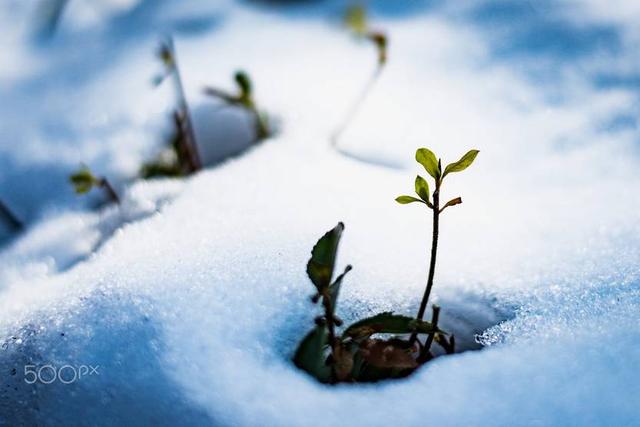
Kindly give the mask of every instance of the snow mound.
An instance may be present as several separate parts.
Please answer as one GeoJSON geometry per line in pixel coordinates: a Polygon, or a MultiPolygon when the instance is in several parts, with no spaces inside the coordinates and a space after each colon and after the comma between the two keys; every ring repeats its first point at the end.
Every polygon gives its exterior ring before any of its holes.
{"type": "MultiPolygon", "coordinates": [[[[0,196],[34,224],[0,251],[0,424],[93,424],[269,426],[374,425],[512,426],[517,425],[632,425],[638,420],[640,340],[637,312],[640,308],[640,211],[637,132],[627,126],[602,127],[607,120],[624,116],[637,100],[629,87],[600,88],[585,71],[603,67],[600,51],[567,64],[563,58],[543,57],[558,67],[564,88],[558,94],[553,83],[537,82],[518,68],[519,60],[495,57],[481,21],[468,25],[465,9],[444,8],[391,20],[382,7],[375,23],[391,33],[391,59],[362,111],[338,144],[350,157],[329,148],[329,135],[374,68],[374,53],[314,14],[281,15],[240,5],[208,9],[185,1],[180,17],[215,15],[224,25],[203,26],[176,41],[188,95],[198,105],[204,84],[226,85],[235,69],[244,68],[253,74],[259,102],[283,121],[282,134],[218,166],[181,181],[166,180],[138,183],[125,192],[124,205],[93,212],[81,210],[70,192],[51,195],[51,188],[67,187],[66,174],[82,160],[119,180],[134,177],[141,160],[157,151],[171,105],[165,92],[145,86],[154,71],[155,31],[168,15],[156,10],[138,39],[114,37],[119,20],[105,19],[92,44],[113,47],[119,39],[126,48],[108,65],[96,53],[89,56],[73,102],[65,98],[70,83],[40,87],[49,72],[67,73],[77,62],[73,48],[53,45],[64,55],[44,54],[35,70],[30,55],[3,75],[2,94],[27,105],[44,92],[52,98],[23,119],[10,107],[0,107],[0,114],[12,118],[0,131],[0,196]],[[487,349],[437,359],[406,380],[366,385],[322,386],[294,367],[289,359],[317,313],[307,298],[313,292],[304,268],[315,240],[341,220],[346,224],[338,262],[355,266],[344,284],[337,312],[347,322],[382,310],[414,314],[424,285],[430,223],[421,208],[395,205],[394,197],[411,191],[414,175],[421,172],[412,156],[417,146],[429,146],[447,162],[473,147],[482,152],[468,172],[451,177],[443,192],[465,202],[443,214],[435,292],[446,322],[472,347],[475,333],[487,349]],[[71,382],[27,383],[26,367],[99,366],[99,372],[71,382]],[[43,178],[32,193],[22,176],[37,177],[39,170],[43,178]],[[22,144],[5,143],[16,135],[22,144]],[[63,122],[50,118],[59,111],[63,122]],[[109,119],[95,121],[105,111],[109,119]]],[[[79,8],[60,37],[77,40],[88,33],[79,8]]],[[[150,3],[121,2],[107,13],[146,20],[128,13],[150,3]]],[[[621,43],[619,67],[634,54],[621,43]]],[[[595,17],[589,14],[576,23],[589,26],[595,17]]]]}

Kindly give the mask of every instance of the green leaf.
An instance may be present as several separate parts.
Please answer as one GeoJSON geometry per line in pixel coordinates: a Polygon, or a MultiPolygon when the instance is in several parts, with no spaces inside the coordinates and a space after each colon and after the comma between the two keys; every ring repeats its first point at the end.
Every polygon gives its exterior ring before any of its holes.
{"type": "Polygon", "coordinates": [[[241,96],[244,100],[244,98],[250,98],[252,94],[252,85],[251,80],[247,73],[241,70],[236,72],[234,78],[237,84],[240,89],[241,96]]]}
{"type": "Polygon", "coordinates": [[[366,9],[361,5],[354,5],[347,8],[344,18],[344,22],[345,26],[358,35],[364,35],[367,31],[367,24],[366,9]]]}
{"type": "Polygon", "coordinates": [[[415,191],[425,203],[430,201],[429,200],[429,187],[427,181],[422,177],[418,175],[415,180],[415,191]]]}
{"type": "Polygon", "coordinates": [[[305,371],[317,379],[321,382],[329,382],[331,378],[331,368],[327,365],[326,360],[325,351],[328,346],[328,332],[326,326],[317,326],[308,333],[299,345],[293,358],[294,364],[299,368],[305,371]]]}
{"type": "Polygon", "coordinates": [[[172,69],[174,67],[175,63],[173,55],[172,42],[170,41],[166,41],[168,42],[162,43],[158,51],[158,56],[163,63],[168,69],[172,69]]]}
{"type": "Polygon", "coordinates": [[[420,333],[432,333],[441,331],[430,323],[425,321],[421,321],[414,318],[402,315],[395,315],[390,312],[383,312],[383,313],[361,320],[351,325],[344,331],[343,336],[355,339],[362,339],[378,333],[401,334],[406,334],[415,332],[420,333]]]}
{"type": "Polygon", "coordinates": [[[404,195],[396,198],[395,201],[401,204],[408,204],[414,202],[415,202],[426,203],[421,200],[412,196],[404,195]]]}
{"type": "Polygon", "coordinates": [[[344,229],[344,225],[341,221],[337,226],[323,235],[312,249],[312,256],[307,265],[307,273],[310,279],[321,294],[323,289],[330,285],[333,273],[338,245],[342,232],[344,229]]]}
{"type": "Polygon", "coordinates": [[[339,293],[341,284],[343,279],[348,272],[352,269],[352,265],[348,265],[345,269],[343,273],[338,276],[334,282],[329,288],[329,292],[331,303],[332,310],[335,312],[337,304],[337,300],[339,293]]]}
{"type": "Polygon", "coordinates": [[[70,181],[74,187],[75,191],[79,194],[83,194],[89,192],[92,188],[98,182],[97,178],[93,176],[89,169],[86,167],[82,167],[79,171],[75,173],[70,176],[70,181]]]}
{"type": "Polygon", "coordinates": [[[472,164],[476,157],[479,151],[474,149],[469,151],[459,160],[446,166],[445,171],[443,177],[450,173],[455,172],[459,172],[464,170],[472,164]]]}
{"type": "Polygon", "coordinates": [[[425,169],[433,178],[437,180],[440,175],[440,170],[438,166],[438,160],[433,152],[426,148],[421,148],[416,151],[415,158],[417,162],[421,164],[425,169]]]}

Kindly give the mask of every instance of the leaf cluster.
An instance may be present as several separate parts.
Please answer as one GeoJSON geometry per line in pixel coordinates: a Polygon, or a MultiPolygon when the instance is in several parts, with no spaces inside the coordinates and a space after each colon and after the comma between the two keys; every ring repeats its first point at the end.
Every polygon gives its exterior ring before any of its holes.
{"type": "Polygon", "coordinates": [[[437,324],[390,312],[384,312],[358,321],[348,326],[339,334],[336,329],[344,323],[335,313],[341,285],[346,274],[352,269],[350,265],[333,280],[337,252],[344,225],[340,222],[336,227],[324,234],[313,248],[310,259],[307,264],[307,274],[316,291],[310,300],[315,304],[321,302],[325,313],[316,318],[316,325],[304,338],[299,345],[293,358],[294,364],[323,383],[352,382],[368,382],[405,376],[409,374],[423,363],[419,357],[421,353],[421,344],[404,338],[412,334],[422,334],[448,341],[447,334],[438,328],[437,324]]]}
{"type": "MultiPolygon", "coordinates": [[[[435,191],[439,192],[445,177],[451,173],[455,173],[460,172],[466,169],[473,163],[479,152],[475,149],[470,150],[461,157],[458,161],[448,164],[443,171],[441,159],[437,159],[435,154],[427,148],[419,148],[416,152],[415,157],[416,161],[421,164],[429,175],[434,179],[435,185],[435,191]]],[[[441,207],[433,205],[435,201],[430,193],[429,185],[425,178],[417,174],[414,184],[414,189],[417,197],[406,195],[398,196],[395,200],[401,204],[407,204],[416,202],[425,204],[429,209],[438,209],[438,214],[448,207],[457,205],[462,203],[462,197],[457,197],[450,200],[441,207]]]]}

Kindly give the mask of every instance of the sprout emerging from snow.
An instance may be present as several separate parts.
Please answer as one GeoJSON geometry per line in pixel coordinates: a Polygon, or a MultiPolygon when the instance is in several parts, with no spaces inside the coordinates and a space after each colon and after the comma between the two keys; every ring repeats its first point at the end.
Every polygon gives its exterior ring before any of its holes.
{"type": "Polygon", "coordinates": [[[371,29],[367,18],[366,10],[361,4],[347,8],[344,18],[344,24],[349,31],[357,38],[366,40],[370,42],[375,46],[377,54],[377,65],[373,73],[367,82],[359,95],[350,107],[341,123],[336,127],[331,136],[331,145],[337,148],[338,141],[343,132],[347,129],[358,113],[380,76],[382,71],[388,60],[388,39],[386,34],[379,30],[375,30],[371,29]]]}
{"type": "Polygon", "coordinates": [[[273,133],[267,115],[258,108],[254,96],[252,80],[245,71],[240,70],[235,73],[234,78],[237,88],[237,92],[233,93],[214,87],[206,87],[203,93],[223,101],[226,105],[240,107],[246,110],[253,116],[255,133],[257,142],[270,137],[273,133]]]}
{"type": "MultiPolygon", "coordinates": [[[[440,202],[440,190],[445,177],[451,173],[463,171],[473,163],[479,151],[474,149],[469,151],[457,161],[448,165],[442,171],[441,159],[437,159],[434,153],[426,148],[421,148],[416,151],[415,158],[435,181],[435,187],[432,196],[426,179],[418,175],[415,180],[414,187],[418,198],[406,195],[397,197],[396,201],[401,204],[420,203],[433,211],[432,240],[429,269],[427,283],[417,316],[418,321],[423,319],[433,285],[437,253],[439,230],[439,216],[448,207],[457,205],[462,203],[462,198],[458,197],[451,199],[441,207],[440,202]]],[[[453,351],[454,341],[453,335],[450,342],[443,337],[437,337],[438,341],[443,341],[445,349],[453,351]]],[[[426,356],[433,338],[430,338],[423,348],[422,353],[426,356]]],[[[434,306],[433,311],[433,322],[437,322],[439,309],[434,306]]],[[[412,334],[411,342],[416,340],[416,335],[412,334]]]]}
{"type": "Polygon", "coordinates": [[[333,384],[339,382],[369,382],[409,375],[424,361],[419,358],[416,343],[395,337],[389,339],[373,338],[378,334],[396,334],[400,335],[419,334],[428,334],[427,342],[435,337],[444,336],[444,332],[438,329],[436,323],[429,323],[406,316],[385,312],[356,322],[349,326],[340,334],[336,330],[344,323],[335,313],[340,289],[345,275],[351,270],[351,266],[347,266],[344,271],[333,280],[338,245],[344,228],[344,224],[340,223],[321,237],[313,248],[311,258],[307,265],[307,274],[316,291],[311,300],[314,304],[321,302],[324,314],[316,318],[316,325],[305,337],[299,345],[293,359],[295,364],[321,382],[333,384]]]}
{"type": "Polygon", "coordinates": [[[159,86],[167,77],[172,77],[173,84],[176,94],[178,104],[173,115],[173,120],[175,128],[175,137],[170,148],[174,153],[173,159],[171,163],[166,162],[169,156],[162,154],[160,159],[144,165],[142,169],[143,178],[159,175],[167,176],[188,175],[196,172],[202,169],[202,163],[199,154],[189,107],[185,92],[172,38],[169,38],[159,46],[157,54],[164,67],[163,73],[154,78],[154,84],[159,86]]]}

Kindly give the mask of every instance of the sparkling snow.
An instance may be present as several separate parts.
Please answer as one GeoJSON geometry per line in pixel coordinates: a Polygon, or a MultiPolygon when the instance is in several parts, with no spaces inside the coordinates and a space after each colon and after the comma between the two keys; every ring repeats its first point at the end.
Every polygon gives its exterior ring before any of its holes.
{"type": "Polygon", "coordinates": [[[276,7],[267,2],[115,0],[71,0],[58,32],[50,41],[34,37],[31,25],[37,3],[9,0],[0,7],[0,100],[0,196],[28,225],[26,232],[13,238],[0,228],[0,392],[0,425],[33,424],[293,426],[346,425],[634,426],[640,416],[640,227],[638,124],[640,68],[636,61],[639,9],[624,2],[605,8],[595,0],[582,5],[524,2],[460,2],[457,6],[428,2],[375,2],[372,23],[390,33],[390,61],[362,110],[338,144],[347,157],[329,148],[329,136],[375,69],[375,52],[339,28],[340,1],[276,7]],[[394,197],[411,191],[418,168],[412,153],[425,145],[450,162],[472,147],[482,151],[473,167],[444,184],[444,197],[462,196],[464,203],[444,213],[435,290],[446,324],[463,334],[470,345],[476,332],[485,349],[437,359],[406,380],[372,385],[322,387],[294,367],[289,359],[317,313],[307,298],[313,292],[304,268],[314,241],[341,220],[347,224],[338,263],[352,265],[337,310],[347,321],[382,310],[414,314],[424,285],[430,230],[429,218],[418,206],[397,206],[394,197]],[[279,121],[279,135],[191,178],[132,182],[142,161],[151,159],[167,140],[172,89],[165,83],[155,90],[150,82],[160,67],[153,55],[159,39],[172,32],[198,132],[213,157],[219,144],[247,144],[246,118],[236,111],[214,112],[214,102],[200,93],[205,84],[232,89],[232,73],[242,67],[253,76],[258,103],[279,121]],[[66,179],[82,162],[110,178],[124,197],[123,205],[92,209],[99,197],[77,198],[66,179]],[[69,383],[25,384],[24,366],[100,365],[100,374],[69,383]]]}

